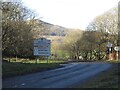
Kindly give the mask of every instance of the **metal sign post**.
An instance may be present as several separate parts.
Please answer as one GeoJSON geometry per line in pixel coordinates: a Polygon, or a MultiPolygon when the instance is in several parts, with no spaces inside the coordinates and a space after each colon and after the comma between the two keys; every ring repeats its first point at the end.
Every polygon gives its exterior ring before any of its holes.
{"type": "Polygon", "coordinates": [[[48,58],[51,54],[51,41],[47,39],[43,38],[38,39],[34,40],[34,55],[37,56],[46,56],[47,58],[47,64],[48,62],[48,58]]]}
{"type": "Polygon", "coordinates": [[[113,47],[112,43],[108,42],[107,47],[107,58],[108,60],[112,60],[113,58],[113,56],[111,57],[113,51],[113,47]]]}
{"type": "Polygon", "coordinates": [[[112,52],[112,44],[110,43],[107,44],[108,49],[108,53],[112,52]]]}
{"type": "Polygon", "coordinates": [[[119,46],[115,46],[114,49],[117,53],[116,52],[117,62],[119,59],[119,55],[120,47],[119,46]]]}

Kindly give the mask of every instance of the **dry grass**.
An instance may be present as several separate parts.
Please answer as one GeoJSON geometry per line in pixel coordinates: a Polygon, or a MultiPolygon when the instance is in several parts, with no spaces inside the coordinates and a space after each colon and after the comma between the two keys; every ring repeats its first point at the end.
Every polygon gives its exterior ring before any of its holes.
{"type": "Polygon", "coordinates": [[[74,87],[77,88],[120,88],[120,82],[117,80],[119,80],[120,70],[119,72],[120,64],[120,63],[112,63],[113,65],[110,69],[99,74],[92,78],[86,82],[85,82],[81,85],[74,87]]]}

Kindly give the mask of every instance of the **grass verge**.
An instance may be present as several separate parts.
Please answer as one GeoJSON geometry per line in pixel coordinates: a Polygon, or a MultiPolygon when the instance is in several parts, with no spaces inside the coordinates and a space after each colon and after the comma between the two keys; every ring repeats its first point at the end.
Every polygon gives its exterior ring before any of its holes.
{"type": "Polygon", "coordinates": [[[62,67],[58,64],[60,63],[37,63],[39,64],[32,63],[28,63],[14,62],[10,63],[8,62],[4,62],[3,60],[2,65],[2,78],[12,77],[20,75],[25,75],[26,74],[33,73],[37,72],[44,71],[52,69],[62,67]]]}
{"type": "Polygon", "coordinates": [[[82,84],[75,87],[73,88],[119,88],[120,90],[120,83],[119,79],[120,73],[120,63],[112,63],[112,67],[108,70],[103,72],[88,80],[86,81],[88,82],[85,82],[82,84]]]}

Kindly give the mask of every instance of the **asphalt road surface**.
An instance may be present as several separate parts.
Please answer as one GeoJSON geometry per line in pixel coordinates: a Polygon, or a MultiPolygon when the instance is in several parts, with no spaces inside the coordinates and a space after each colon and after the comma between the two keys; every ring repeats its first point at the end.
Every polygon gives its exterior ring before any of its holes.
{"type": "Polygon", "coordinates": [[[3,84],[3,88],[70,88],[76,86],[77,84],[79,85],[83,82],[88,80],[89,78],[93,77],[97,74],[110,68],[111,66],[111,64],[107,63],[97,63],[93,62],[89,63],[82,62],[78,63],[72,63],[68,64],[64,64],[63,63],[64,67],[56,69],[43,72],[36,73],[22,76],[20,76],[12,78],[3,79],[2,86],[3,84]]]}

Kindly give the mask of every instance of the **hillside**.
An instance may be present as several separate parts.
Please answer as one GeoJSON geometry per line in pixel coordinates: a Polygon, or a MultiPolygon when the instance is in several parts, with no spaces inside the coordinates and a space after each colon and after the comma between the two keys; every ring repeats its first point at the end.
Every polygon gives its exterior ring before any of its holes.
{"type": "Polygon", "coordinates": [[[71,34],[69,33],[81,32],[79,33],[84,33],[84,31],[79,29],[66,28],[61,26],[48,23],[41,20],[36,20],[37,25],[34,29],[34,34],[36,38],[40,38],[43,37],[51,40],[52,42],[59,43],[63,42],[63,39],[66,37],[64,36],[71,34]]]}
{"type": "Polygon", "coordinates": [[[39,35],[43,35],[54,36],[65,36],[69,30],[68,28],[65,28],[61,26],[51,24],[40,20],[36,20],[37,22],[37,27],[35,27],[37,31],[38,34],[39,32],[39,35]],[[41,34],[41,32],[42,32],[42,33],[41,34]]]}

